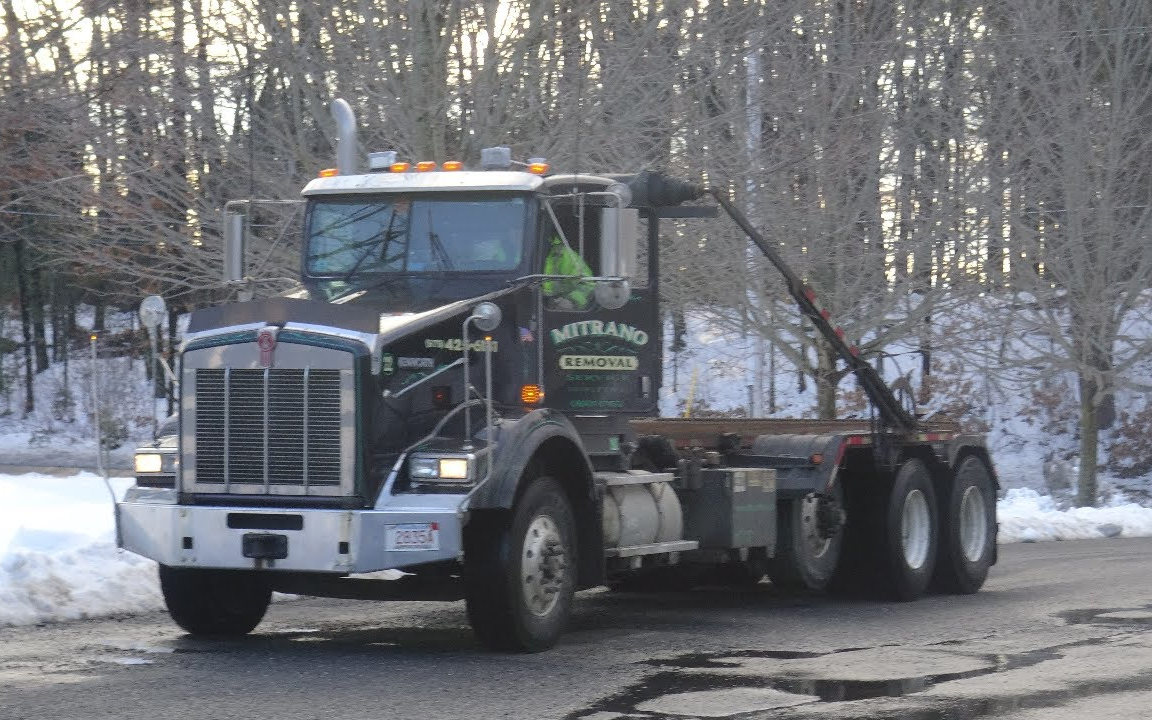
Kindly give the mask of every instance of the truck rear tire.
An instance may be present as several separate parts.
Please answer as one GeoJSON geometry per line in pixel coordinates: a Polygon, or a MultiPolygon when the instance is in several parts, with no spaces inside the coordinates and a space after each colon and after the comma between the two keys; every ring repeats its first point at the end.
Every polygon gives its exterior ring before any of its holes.
{"type": "Polygon", "coordinates": [[[552,478],[540,477],[531,483],[516,504],[511,518],[477,518],[476,527],[466,526],[464,571],[466,603],[469,620],[478,639],[492,650],[538,652],[554,646],[564,631],[572,605],[576,582],[576,538],[574,515],[562,487],[552,478]]]}
{"type": "Polygon", "coordinates": [[[936,500],[930,473],[922,461],[914,458],[906,461],[898,471],[887,496],[880,561],[885,582],[881,590],[893,600],[910,601],[923,596],[933,575],[937,550],[939,532],[936,500]]]}
{"type": "Polygon", "coordinates": [[[272,590],[262,577],[248,571],[177,568],[159,565],[159,577],[162,593],[170,615],[179,627],[193,636],[240,636],[251,632],[261,621],[270,603],[272,590]]]}
{"type": "MultiPolygon", "coordinates": [[[[818,522],[817,510],[820,500],[814,494],[801,499],[785,501],[779,505],[777,520],[777,543],[775,556],[767,560],[767,573],[773,585],[785,591],[819,592],[826,589],[833,577],[840,559],[844,530],[842,526],[828,537],[821,531],[818,522]]],[[[842,508],[842,494],[837,484],[834,498],[842,508]]]]}
{"type": "Polygon", "coordinates": [[[985,581],[994,556],[996,534],[995,497],[991,477],[985,462],[977,456],[969,455],[959,464],[951,490],[941,509],[941,537],[934,584],[941,591],[959,594],[977,593],[985,581]]]}

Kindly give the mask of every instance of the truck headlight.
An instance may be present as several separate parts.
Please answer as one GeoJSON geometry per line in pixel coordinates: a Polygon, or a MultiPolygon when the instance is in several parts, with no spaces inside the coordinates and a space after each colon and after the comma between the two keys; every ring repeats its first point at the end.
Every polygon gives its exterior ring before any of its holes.
{"type": "Polygon", "coordinates": [[[158,473],[162,471],[163,465],[163,456],[158,453],[137,453],[134,457],[135,473],[158,473]]]}
{"type": "Polygon", "coordinates": [[[468,459],[462,458],[441,458],[439,461],[439,478],[444,479],[465,480],[469,478],[469,463],[468,459]]]}
{"type": "Polygon", "coordinates": [[[175,477],[177,461],[177,456],[175,452],[158,452],[146,450],[135,453],[134,458],[134,466],[137,485],[151,487],[175,487],[175,477]]]}
{"type": "Polygon", "coordinates": [[[411,478],[415,480],[426,479],[434,479],[439,477],[439,462],[437,458],[423,457],[414,457],[410,460],[409,473],[411,478]]]}
{"type": "Polygon", "coordinates": [[[414,456],[409,460],[409,477],[415,482],[447,482],[464,483],[473,481],[473,458],[469,456],[461,457],[414,456]]]}

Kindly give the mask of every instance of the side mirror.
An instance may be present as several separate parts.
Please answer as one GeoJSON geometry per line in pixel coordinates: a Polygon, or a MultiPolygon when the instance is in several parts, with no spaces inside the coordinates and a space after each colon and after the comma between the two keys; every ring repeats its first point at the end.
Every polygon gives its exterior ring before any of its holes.
{"type": "Polygon", "coordinates": [[[631,294],[629,279],[636,274],[638,246],[637,240],[638,210],[626,207],[631,200],[631,191],[625,186],[616,183],[607,189],[611,199],[610,204],[603,209],[601,216],[601,242],[600,275],[604,277],[622,278],[619,280],[598,282],[594,292],[597,302],[606,309],[617,309],[626,304],[631,294]]]}
{"type": "Polygon", "coordinates": [[[594,296],[598,304],[605,309],[614,310],[621,308],[627,303],[631,296],[631,289],[629,281],[625,280],[615,281],[603,280],[597,282],[594,289],[594,296]]]}
{"type": "MultiPolygon", "coordinates": [[[[612,192],[613,185],[609,190],[610,196],[615,195],[614,201],[602,210],[601,217],[601,247],[600,276],[630,278],[636,274],[638,246],[637,240],[638,210],[626,207],[630,194],[619,194],[612,192]]],[[[625,186],[620,185],[620,189],[627,190],[625,186]]]]}
{"type": "Polygon", "coordinates": [[[225,209],[224,215],[224,264],[224,282],[229,283],[242,283],[245,277],[244,259],[245,255],[245,215],[225,209]]]}
{"type": "MultiPolygon", "coordinates": [[[[158,295],[152,295],[145,298],[141,303],[139,307],[139,315],[147,333],[152,336],[156,329],[166,317],[167,311],[166,304],[162,297],[158,295]]],[[[152,338],[154,343],[156,338],[152,338]]]]}
{"type": "Polygon", "coordinates": [[[500,324],[502,320],[502,313],[499,306],[491,302],[483,302],[474,307],[471,318],[477,328],[483,332],[490,332],[496,329],[500,324]]]}

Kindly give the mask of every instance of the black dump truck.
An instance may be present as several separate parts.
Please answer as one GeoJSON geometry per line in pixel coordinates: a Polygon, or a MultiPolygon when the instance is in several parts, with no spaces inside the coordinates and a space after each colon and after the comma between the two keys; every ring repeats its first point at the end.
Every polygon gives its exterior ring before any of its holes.
{"type": "MultiPolygon", "coordinates": [[[[975,593],[996,560],[996,477],[983,441],[948,422],[922,423],[830,323],[818,300],[720,191],[653,172],[603,175],[550,174],[544,161],[515,162],[507,148],[485,149],[479,170],[454,162],[408,164],[389,151],[358,158],[355,119],[347,102],[332,105],[339,130],[337,166],[306,185],[299,284],[283,296],[198,310],[191,317],[178,357],[179,412],[136,457],[136,483],[117,505],[119,546],[157,561],[163,594],[174,622],[192,635],[244,635],[260,623],[274,591],[341,598],[465,600],[470,622],[482,644],[502,650],[540,651],[558,642],[579,589],[601,586],[647,589],[761,582],[803,591],[855,589],[896,600],[913,600],[927,591],[975,593]],[[801,311],[854,373],[875,408],[870,421],[657,418],[662,364],[659,220],[671,217],[714,217],[723,209],[781,272],[801,311]],[[568,254],[569,269],[559,274],[548,253],[568,254]],[[579,256],[588,272],[572,277],[572,257],[579,256]]],[[[247,204],[229,203],[224,217],[228,280],[242,283],[247,204]]]]}

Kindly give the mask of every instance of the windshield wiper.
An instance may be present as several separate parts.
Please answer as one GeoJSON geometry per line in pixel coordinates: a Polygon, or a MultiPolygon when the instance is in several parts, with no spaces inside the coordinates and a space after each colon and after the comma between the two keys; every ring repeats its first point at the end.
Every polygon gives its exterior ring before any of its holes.
{"type": "Polygon", "coordinates": [[[433,225],[431,208],[429,208],[428,213],[429,241],[433,254],[436,256],[438,265],[442,265],[442,271],[451,271],[454,269],[452,261],[434,229],[433,225]]]}
{"type": "Polygon", "coordinates": [[[393,234],[393,227],[397,213],[394,208],[389,216],[388,222],[381,236],[372,237],[368,242],[368,246],[365,250],[356,260],[348,271],[342,278],[343,283],[350,283],[352,279],[360,268],[377,250],[380,257],[386,257],[387,250],[389,245],[396,235],[393,234]],[[382,240],[378,246],[378,240],[382,240]]]}

